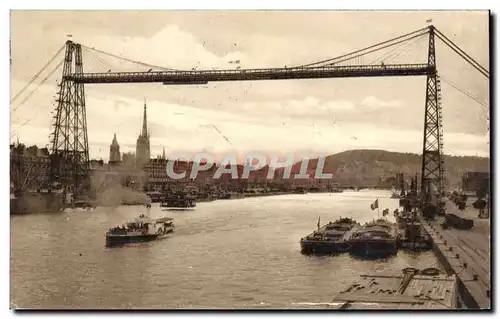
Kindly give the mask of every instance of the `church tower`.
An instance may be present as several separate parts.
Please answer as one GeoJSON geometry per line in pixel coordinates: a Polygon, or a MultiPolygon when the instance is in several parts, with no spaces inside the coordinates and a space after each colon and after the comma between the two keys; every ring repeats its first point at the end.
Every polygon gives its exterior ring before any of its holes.
{"type": "Polygon", "coordinates": [[[116,133],[115,133],[111,144],[110,144],[109,163],[111,164],[115,164],[121,162],[120,146],[119,145],[117,141],[116,133]]]}
{"type": "Polygon", "coordinates": [[[150,157],[150,138],[149,133],[147,127],[147,113],[146,98],[144,101],[143,122],[142,125],[142,131],[137,140],[136,149],[136,163],[139,167],[149,163],[150,157]]]}

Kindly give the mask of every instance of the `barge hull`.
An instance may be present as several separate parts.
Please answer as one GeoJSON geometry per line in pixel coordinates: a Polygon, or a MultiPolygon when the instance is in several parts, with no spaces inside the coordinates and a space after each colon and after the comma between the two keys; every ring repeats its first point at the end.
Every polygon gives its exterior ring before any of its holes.
{"type": "Polygon", "coordinates": [[[384,257],[393,255],[397,254],[398,250],[397,243],[395,242],[391,242],[383,241],[379,242],[373,240],[369,241],[361,241],[351,242],[351,247],[350,251],[352,255],[367,257],[384,257]]]}
{"type": "Polygon", "coordinates": [[[349,244],[346,242],[323,242],[319,241],[303,240],[301,243],[301,250],[303,254],[312,254],[323,255],[334,254],[349,251],[349,244]]]}

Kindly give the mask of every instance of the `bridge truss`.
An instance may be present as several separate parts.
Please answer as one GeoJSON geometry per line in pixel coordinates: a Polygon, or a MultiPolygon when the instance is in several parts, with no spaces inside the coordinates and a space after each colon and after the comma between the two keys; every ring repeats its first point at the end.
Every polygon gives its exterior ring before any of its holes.
{"type": "Polygon", "coordinates": [[[157,67],[158,71],[151,69],[146,72],[101,72],[87,73],[83,72],[82,48],[103,53],[107,53],[70,41],[66,42],[63,72],[58,95],[54,128],[52,138],[52,154],[53,162],[50,181],[61,183],[68,192],[72,192],[75,197],[89,190],[89,155],[84,84],[125,83],[161,83],[165,85],[197,85],[220,81],[253,81],[270,80],[369,77],[426,76],[426,87],[425,110],[421,172],[421,196],[424,201],[429,200],[432,184],[437,189],[436,196],[439,201],[443,193],[444,168],[443,157],[443,144],[440,79],[437,72],[435,43],[438,38],[479,72],[489,79],[489,71],[469,56],[437,29],[433,25],[338,57],[299,66],[281,68],[210,70],[176,70],[157,67]],[[368,54],[391,47],[397,48],[406,43],[428,35],[427,63],[370,64],[358,63],[368,54]]]}

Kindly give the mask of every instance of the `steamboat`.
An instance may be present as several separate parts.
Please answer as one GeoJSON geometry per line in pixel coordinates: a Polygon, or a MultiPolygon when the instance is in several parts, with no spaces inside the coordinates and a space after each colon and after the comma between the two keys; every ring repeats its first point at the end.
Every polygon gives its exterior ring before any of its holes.
{"type": "Polygon", "coordinates": [[[320,223],[318,219],[318,230],[314,232],[306,237],[301,239],[300,244],[302,253],[307,254],[316,254],[320,255],[327,254],[332,254],[349,251],[350,246],[348,240],[351,235],[360,225],[360,224],[350,218],[341,218],[333,222],[330,222],[322,227],[319,227],[320,223]]]}
{"type": "Polygon", "coordinates": [[[109,229],[106,235],[106,246],[110,247],[115,246],[132,243],[147,242],[153,241],[165,238],[170,233],[174,231],[173,219],[167,217],[156,219],[151,219],[142,214],[137,218],[120,226],[109,229]]]}

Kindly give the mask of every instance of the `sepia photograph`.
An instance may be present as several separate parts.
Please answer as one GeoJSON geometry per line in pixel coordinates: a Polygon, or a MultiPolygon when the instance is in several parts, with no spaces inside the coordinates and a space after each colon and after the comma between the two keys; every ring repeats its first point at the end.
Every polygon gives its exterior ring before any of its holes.
{"type": "Polygon", "coordinates": [[[10,252],[10,310],[256,310],[491,310],[491,167],[490,120],[493,16],[489,10],[392,11],[292,10],[10,10],[10,82],[10,252]]]}

